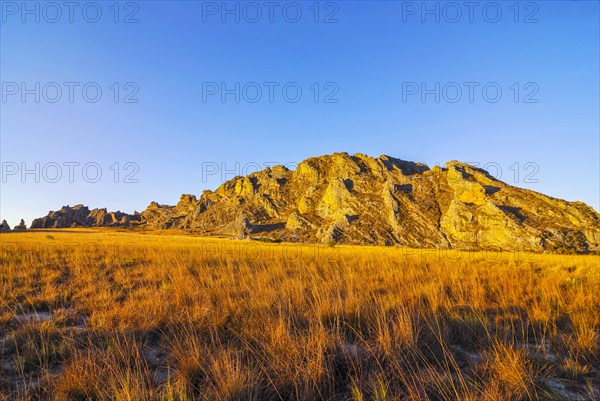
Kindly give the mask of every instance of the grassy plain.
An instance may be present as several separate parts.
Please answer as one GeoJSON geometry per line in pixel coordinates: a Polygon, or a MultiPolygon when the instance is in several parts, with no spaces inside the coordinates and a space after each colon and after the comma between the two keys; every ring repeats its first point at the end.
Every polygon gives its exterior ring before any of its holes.
{"type": "Polygon", "coordinates": [[[600,256],[574,256],[421,250],[399,248],[302,245],[202,238],[170,234],[75,229],[0,234],[0,400],[391,400],[600,400],[600,256]]]}

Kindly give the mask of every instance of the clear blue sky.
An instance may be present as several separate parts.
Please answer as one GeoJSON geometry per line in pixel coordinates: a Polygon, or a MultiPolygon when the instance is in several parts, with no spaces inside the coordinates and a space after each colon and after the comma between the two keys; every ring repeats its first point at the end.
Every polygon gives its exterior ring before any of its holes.
{"type": "Polygon", "coordinates": [[[514,2],[495,2],[483,11],[484,0],[472,13],[459,2],[461,17],[444,3],[428,2],[428,8],[439,7],[439,23],[434,14],[421,15],[420,2],[362,1],[319,2],[317,23],[314,2],[278,3],[272,15],[262,1],[252,4],[227,2],[228,9],[240,8],[239,23],[234,14],[222,14],[223,2],[165,1],[121,2],[116,16],[113,2],[81,3],[75,10],[46,8],[23,10],[21,2],[1,2],[1,157],[3,165],[0,217],[14,225],[23,217],[29,225],[32,219],[64,205],[77,203],[130,212],[144,209],[152,200],[173,205],[181,193],[197,193],[218,187],[224,174],[201,177],[209,164],[227,167],[224,179],[272,163],[291,164],[312,156],[340,151],[374,155],[386,154],[433,165],[455,159],[479,164],[498,163],[504,181],[567,200],[582,200],[599,210],[599,2],[544,1],[519,3],[516,13],[514,2]],[[240,102],[236,104],[234,95],[209,94],[223,82],[231,91],[240,82],[240,102]],[[439,83],[439,104],[434,94],[410,94],[423,83],[431,91],[439,83]],[[22,166],[35,171],[35,163],[40,163],[39,184],[34,173],[21,177],[22,166]],[[140,182],[123,182],[136,166],[124,167],[130,161],[140,168],[132,178],[140,182]],[[269,101],[268,82],[275,82],[273,102],[269,101]],[[68,162],[78,163],[70,183],[68,162]],[[96,87],[103,89],[99,102],[92,103],[96,87]],[[472,102],[465,82],[475,82],[472,102]],[[300,100],[292,104],[297,86],[303,91],[300,100]],[[74,82],[73,103],[69,99],[68,82],[74,82]],[[95,166],[102,169],[103,176],[95,183],[95,166]],[[492,104],[497,86],[503,91],[498,101],[492,104]],[[93,163],[84,179],[81,168],[87,163],[93,163]],[[120,175],[114,183],[115,162],[119,163],[120,175]],[[83,98],[82,87],[89,82],[87,98],[83,98]],[[31,93],[22,98],[22,82],[31,93]],[[457,83],[463,93],[455,103],[457,83]],[[115,104],[115,81],[121,87],[115,104]],[[56,180],[56,165],[61,167],[62,176],[56,180]],[[282,88],[288,83],[288,98],[284,98],[282,88]],[[256,84],[262,88],[262,96],[257,99],[256,84]],[[97,6],[103,14],[95,24],[97,6]],[[316,103],[314,82],[320,87],[316,103]],[[294,24],[298,8],[303,14],[294,24]],[[487,83],[487,99],[481,90],[487,83]]]}

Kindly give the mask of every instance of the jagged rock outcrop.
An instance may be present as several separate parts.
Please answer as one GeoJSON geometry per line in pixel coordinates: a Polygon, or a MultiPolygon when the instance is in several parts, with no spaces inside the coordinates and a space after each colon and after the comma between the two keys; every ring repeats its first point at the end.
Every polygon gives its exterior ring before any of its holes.
{"type": "Polygon", "coordinates": [[[329,243],[372,244],[465,249],[498,249],[509,250],[599,252],[600,239],[600,215],[592,208],[580,202],[569,202],[511,186],[496,179],[483,170],[457,161],[448,162],[445,167],[428,168],[425,164],[404,161],[387,156],[375,158],[360,154],[336,154],[310,158],[300,163],[294,171],[278,166],[228,181],[214,191],[205,191],[198,201],[185,194],[175,207],[152,204],[141,216],[153,216],[145,221],[158,227],[179,228],[238,237],[254,235],[276,237],[286,240],[329,243]]]}
{"type": "Polygon", "coordinates": [[[315,229],[315,226],[306,219],[302,217],[296,212],[292,212],[289,216],[287,220],[285,228],[290,231],[309,229],[315,229]]]}
{"type": "Polygon", "coordinates": [[[6,220],[2,220],[2,223],[0,225],[0,232],[12,231],[9,225],[6,220]]]}
{"type": "Polygon", "coordinates": [[[72,207],[68,206],[64,206],[58,211],[50,211],[46,216],[33,220],[30,228],[60,228],[83,227],[106,227],[125,226],[141,222],[141,216],[137,213],[130,215],[119,211],[115,212],[108,212],[106,208],[90,210],[87,206],[79,204],[72,207]]]}
{"type": "MultiPolygon", "coordinates": [[[[401,160],[386,156],[375,158],[360,154],[338,153],[306,159],[293,170],[278,166],[227,181],[214,191],[204,191],[199,199],[192,195],[182,195],[176,206],[159,205],[155,201],[139,215],[139,222],[151,228],[174,228],[188,230],[207,235],[218,235],[239,238],[253,237],[262,238],[269,237],[292,241],[358,244],[402,245],[412,247],[567,252],[600,252],[600,215],[592,208],[580,202],[570,202],[554,198],[529,190],[514,187],[496,179],[483,170],[457,161],[448,162],[444,168],[401,160]]],[[[80,221],[78,211],[50,217],[31,226],[70,226],[80,221]]],[[[95,218],[90,225],[106,225],[106,221],[95,218]]]]}
{"type": "Polygon", "coordinates": [[[194,195],[185,194],[181,195],[180,199],[176,206],[161,205],[156,202],[152,202],[141,214],[141,219],[149,225],[155,227],[163,229],[167,229],[182,226],[182,220],[191,214],[194,210],[196,208],[197,200],[194,195]]]}
{"type": "Polygon", "coordinates": [[[246,238],[249,235],[255,231],[255,227],[250,223],[248,219],[244,214],[240,214],[235,220],[228,224],[221,230],[220,229],[220,233],[240,239],[246,238]]]}
{"type": "Polygon", "coordinates": [[[13,231],[22,231],[27,230],[27,227],[25,223],[24,219],[21,219],[19,225],[15,226],[13,229],[13,231]]]}

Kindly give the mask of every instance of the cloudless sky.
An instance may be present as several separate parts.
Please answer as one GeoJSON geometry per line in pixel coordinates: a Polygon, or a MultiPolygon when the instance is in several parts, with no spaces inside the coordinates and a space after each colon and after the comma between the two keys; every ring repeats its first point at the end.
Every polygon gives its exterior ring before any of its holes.
{"type": "Polygon", "coordinates": [[[599,69],[599,7],[596,1],[483,2],[471,12],[463,3],[427,2],[425,7],[440,14],[424,14],[423,3],[398,1],[276,2],[272,16],[266,2],[204,2],[198,1],[80,2],[72,12],[59,1],[61,16],[47,2],[1,2],[0,38],[1,110],[0,117],[2,174],[0,216],[14,226],[23,217],[29,226],[32,219],[64,205],[83,204],[128,212],[141,211],[152,201],[174,205],[182,193],[200,194],[205,189],[214,189],[223,181],[270,164],[294,165],[307,157],[342,151],[377,156],[385,154],[434,166],[453,159],[479,164],[507,183],[568,200],[581,200],[599,210],[599,69]],[[93,104],[97,86],[103,93],[93,104]],[[68,163],[72,161],[73,176],[70,181],[68,163]],[[72,103],[67,84],[74,88],[72,103]],[[35,172],[22,176],[23,167],[35,172]],[[473,86],[472,100],[466,82],[473,86]],[[223,100],[221,84],[228,90],[223,100]],[[87,99],[81,92],[87,84],[87,99]]]}

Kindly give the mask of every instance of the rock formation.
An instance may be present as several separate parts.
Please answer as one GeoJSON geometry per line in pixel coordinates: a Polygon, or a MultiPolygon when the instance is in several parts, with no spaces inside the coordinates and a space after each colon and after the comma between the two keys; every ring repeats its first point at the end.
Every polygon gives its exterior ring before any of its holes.
{"type": "MultiPolygon", "coordinates": [[[[457,161],[448,162],[445,167],[430,168],[424,164],[404,161],[387,156],[375,158],[360,154],[337,153],[308,159],[299,164],[294,171],[278,166],[227,181],[214,191],[204,191],[199,199],[192,195],[182,195],[176,206],[160,205],[154,202],[140,214],[135,214],[138,222],[152,228],[174,228],[190,230],[207,235],[222,235],[239,238],[252,236],[278,238],[283,240],[327,243],[370,244],[463,249],[490,249],[565,252],[600,252],[600,215],[592,208],[580,202],[569,202],[511,186],[496,179],[483,170],[457,161]]],[[[34,220],[32,227],[60,227],[78,225],[111,225],[105,217],[87,220],[94,213],[80,205],[34,220]]],[[[104,208],[99,214],[107,216],[104,208]]]]}
{"type": "Polygon", "coordinates": [[[15,231],[22,231],[27,230],[27,228],[24,219],[21,219],[19,225],[16,226],[12,229],[15,231]]]}
{"type": "Polygon", "coordinates": [[[119,211],[115,212],[108,212],[106,208],[89,210],[86,206],[79,204],[72,207],[68,206],[64,206],[58,211],[51,211],[44,217],[33,220],[30,228],[59,228],[82,227],[93,227],[124,226],[129,225],[133,222],[140,222],[141,218],[140,214],[135,213],[131,215],[126,214],[119,211]]]}
{"type": "Polygon", "coordinates": [[[2,220],[2,223],[0,225],[0,232],[4,232],[12,230],[11,229],[9,225],[6,220],[2,220]]]}

